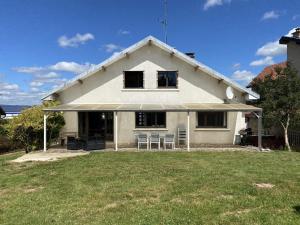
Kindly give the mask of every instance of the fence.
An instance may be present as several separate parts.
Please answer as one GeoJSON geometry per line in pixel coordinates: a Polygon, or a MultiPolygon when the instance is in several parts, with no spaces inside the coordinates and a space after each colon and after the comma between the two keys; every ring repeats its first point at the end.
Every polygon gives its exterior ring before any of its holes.
{"type": "Polygon", "coordinates": [[[300,148],[300,131],[297,131],[291,130],[288,132],[289,142],[291,146],[299,146],[300,148]]]}

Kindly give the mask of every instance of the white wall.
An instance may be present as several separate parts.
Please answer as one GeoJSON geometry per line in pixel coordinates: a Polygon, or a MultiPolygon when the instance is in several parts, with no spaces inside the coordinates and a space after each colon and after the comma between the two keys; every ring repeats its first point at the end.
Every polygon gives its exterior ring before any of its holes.
{"type": "MultiPolygon", "coordinates": [[[[129,58],[124,58],[110,66],[104,71],[100,71],[93,75],[83,80],[83,84],[78,84],[61,92],[59,100],[64,104],[68,103],[73,104],[118,103],[167,103],[171,104],[190,103],[223,103],[227,86],[222,82],[219,84],[218,80],[200,71],[195,72],[193,67],[175,57],[169,57],[171,55],[153,45],[144,47],[131,54],[129,58]],[[144,71],[144,82],[145,89],[133,90],[123,89],[123,70],[140,70],[144,71]],[[178,83],[178,89],[173,90],[163,89],[157,89],[157,70],[177,70],[179,74],[178,83]]],[[[243,101],[240,93],[236,91],[235,93],[239,101],[243,101]]]]}
{"type": "MultiPolygon", "coordinates": [[[[153,45],[144,47],[129,55],[129,58],[125,58],[106,68],[106,71],[100,71],[84,80],[82,84],[78,84],[59,93],[59,99],[62,104],[68,104],[127,103],[138,103],[142,104],[153,103],[178,104],[187,103],[223,103],[226,97],[225,92],[227,85],[210,76],[200,71],[196,71],[193,67],[164,51],[153,45]],[[123,89],[123,71],[128,70],[140,70],[144,71],[144,89],[133,90],[123,89]],[[178,89],[157,89],[157,70],[167,70],[178,71],[178,89]]],[[[242,113],[228,112],[228,129],[196,129],[196,114],[194,111],[190,116],[191,124],[190,128],[191,136],[191,144],[230,144],[234,143],[234,137],[240,129],[245,127],[244,117],[242,113]]],[[[134,143],[134,133],[143,132],[149,133],[154,131],[147,129],[135,129],[135,116],[134,112],[123,112],[118,114],[118,141],[120,145],[130,145],[134,143]]],[[[177,129],[180,124],[186,126],[186,113],[167,112],[167,129],[156,129],[156,131],[172,133],[177,133],[177,129]]],[[[65,113],[66,125],[65,131],[78,131],[78,123],[77,113],[73,112],[65,113]]],[[[244,103],[245,100],[241,93],[235,90],[236,100],[244,103]]]]}

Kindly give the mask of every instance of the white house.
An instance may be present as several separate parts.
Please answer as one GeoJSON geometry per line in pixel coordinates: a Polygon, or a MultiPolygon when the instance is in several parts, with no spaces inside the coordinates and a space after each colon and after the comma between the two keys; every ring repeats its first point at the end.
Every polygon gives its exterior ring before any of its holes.
{"type": "MultiPolygon", "coordinates": [[[[260,96],[250,90],[243,87],[217,72],[183,53],[151,36],[149,36],[114,56],[101,63],[91,70],[74,78],[61,87],[53,91],[43,98],[43,100],[60,100],[61,106],[45,109],[45,125],[48,111],[60,111],[64,113],[66,124],[62,132],[74,132],[81,136],[91,136],[101,133],[105,138],[105,142],[113,144],[114,148],[134,146],[136,141],[136,134],[154,132],[176,134],[179,126],[185,128],[187,132],[187,139],[186,144],[188,151],[192,147],[207,144],[222,145],[235,143],[235,135],[246,126],[244,112],[255,112],[261,116],[261,109],[245,104],[247,100],[256,99],[260,96]]],[[[259,137],[259,145],[261,145],[261,137],[259,137]]]]}

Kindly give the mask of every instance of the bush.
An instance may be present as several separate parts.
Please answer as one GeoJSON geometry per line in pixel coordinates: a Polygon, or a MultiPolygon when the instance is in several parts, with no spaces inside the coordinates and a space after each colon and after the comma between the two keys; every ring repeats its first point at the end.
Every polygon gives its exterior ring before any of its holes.
{"type": "Polygon", "coordinates": [[[8,122],[8,120],[0,119],[0,137],[6,136],[8,133],[8,132],[5,126],[8,122]]]}
{"type": "MultiPolygon", "coordinates": [[[[8,132],[8,136],[14,143],[18,143],[27,153],[32,150],[41,149],[43,145],[43,119],[44,115],[43,108],[54,106],[58,104],[57,102],[46,102],[42,105],[36,106],[23,110],[19,116],[14,118],[10,120],[6,127],[8,132]]],[[[64,118],[62,114],[58,112],[48,113],[47,126],[47,144],[49,145],[53,139],[57,138],[60,130],[65,124],[64,118]]]]}

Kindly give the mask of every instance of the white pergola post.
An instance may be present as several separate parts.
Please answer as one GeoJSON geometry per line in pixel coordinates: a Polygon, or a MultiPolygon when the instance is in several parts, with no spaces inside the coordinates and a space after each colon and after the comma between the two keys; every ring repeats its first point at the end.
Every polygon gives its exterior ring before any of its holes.
{"type": "Polygon", "coordinates": [[[115,151],[118,151],[118,113],[116,112],[114,112],[115,118],[115,122],[114,135],[115,147],[115,151]]]}
{"type": "Polygon", "coordinates": [[[46,152],[47,148],[47,117],[48,117],[45,113],[44,115],[44,146],[43,151],[46,152]]]}
{"type": "Polygon", "coordinates": [[[259,111],[257,115],[258,115],[258,146],[259,150],[262,150],[262,111],[259,111]]]}
{"type": "Polygon", "coordinates": [[[190,151],[190,113],[188,110],[187,115],[187,151],[190,151]]]}

